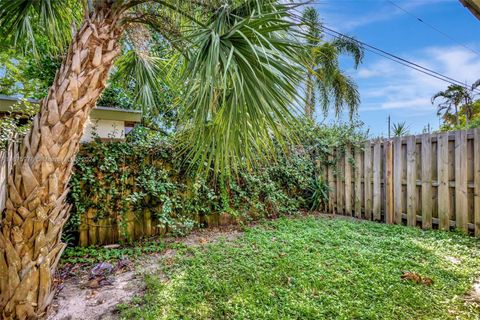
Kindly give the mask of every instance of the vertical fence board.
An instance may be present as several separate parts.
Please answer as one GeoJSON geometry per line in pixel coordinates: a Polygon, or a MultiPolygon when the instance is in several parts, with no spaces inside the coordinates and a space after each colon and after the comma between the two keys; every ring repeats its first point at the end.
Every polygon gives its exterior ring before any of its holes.
{"type": "Polygon", "coordinates": [[[333,162],[333,156],[328,156],[328,163],[329,161],[328,170],[328,174],[329,194],[329,212],[331,213],[335,213],[336,207],[336,195],[334,175],[334,166],[332,162],[333,162]]]}
{"type": "Polygon", "coordinates": [[[107,230],[108,225],[108,221],[105,217],[98,222],[99,227],[98,228],[98,244],[102,245],[108,243],[107,236],[108,228],[107,230]]]}
{"type": "MultiPolygon", "coordinates": [[[[415,226],[419,220],[423,229],[428,229],[438,222],[439,229],[447,230],[453,225],[451,220],[455,220],[454,226],[464,231],[474,230],[476,236],[480,236],[480,129],[431,135],[413,136],[385,141],[365,142],[363,149],[358,147],[347,147],[343,156],[338,149],[328,158],[328,164],[320,168],[321,176],[326,179],[331,190],[327,210],[332,213],[346,214],[370,220],[381,220],[385,216],[385,222],[401,224],[405,211],[408,225],[415,226]]],[[[80,215],[79,242],[81,246],[111,243],[124,240],[132,240],[147,236],[165,234],[166,228],[157,226],[157,222],[149,210],[145,210],[136,218],[133,212],[127,213],[123,226],[117,225],[115,217],[100,220],[93,208],[80,215]]],[[[0,177],[4,176],[4,166],[8,159],[0,153],[0,177]]],[[[218,215],[212,214],[207,217],[210,225],[218,225],[218,215]]]]}
{"type": "Polygon", "coordinates": [[[347,145],[346,149],[345,158],[345,214],[351,216],[352,214],[352,169],[351,160],[352,156],[351,151],[351,147],[347,145]]]}
{"type": "Polygon", "coordinates": [[[432,226],[432,214],[433,210],[432,189],[432,173],[431,169],[432,161],[432,154],[431,135],[427,134],[422,135],[421,154],[422,186],[421,190],[422,204],[422,228],[426,229],[430,229],[432,226]]]}
{"type": "Polygon", "coordinates": [[[456,227],[464,231],[468,231],[468,205],[467,188],[468,184],[467,177],[467,135],[466,131],[457,131],[455,134],[455,205],[456,227]]]}
{"type": "Polygon", "coordinates": [[[357,218],[361,218],[362,216],[362,185],[361,181],[362,177],[362,152],[360,148],[356,148],[355,151],[355,217],[357,218]]]}
{"type": "Polygon", "coordinates": [[[79,245],[83,247],[88,246],[89,242],[88,241],[88,226],[85,212],[84,214],[81,214],[80,218],[79,235],[79,245]]]}
{"type": "Polygon", "coordinates": [[[336,181],[337,183],[337,213],[340,214],[344,214],[344,184],[342,180],[344,179],[344,155],[341,155],[337,149],[337,165],[336,163],[337,171],[336,181]]]}
{"type": "Polygon", "coordinates": [[[365,218],[371,221],[372,217],[372,186],[371,182],[372,178],[372,162],[371,143],[369,142],[365,143],[364,157],[364,181],[365,199],[364,197],[365,205],[365,218]]]}
{"type": "Polygon", "coordinates": [[[144,228],[145,236],[148,237],[152,236],[152,219],[150,210],[147,208],[145,208],[143,213],[144,215],[144,228]]]}
{"type": "Polygon", "coordinates": [[[11,172],[15,160],[18,154],[19,146],[18,142],[17,144],[18,137],[17,134],[13,135],[3,151],[0,151],[0,216],[6,207],[6,203],[8,187],[8,177],[11,172]]]}
{"type": "Polygon", "coordinates": [[[381,156],[381,141],[376,141],[373,148],[373,219],[377,221],[381,220],[381,167],[382,163],[381,156]]]}
{"type": "Polygon", "coordinates": [[[407,139],[407,224],[410,226],[416,226],[416,207],[417,203],[416,194],[416,136],[409,136],[407,139]]]}
{"type": "Polygon", "coordinates": [[[438,152],[437,156],[438,166],[438,208],[439,224],[439,228],[443,230],[449,230],[450,205],[449,184],[449,163],[448,140],[448,133],[443,133],[438,135],[438,152]]]}
{"type": "Polygon", "coordinates": [[[87,220],[88,236],[88,242],[91,246],[97,243],[97,231],[95,219],[95,214],[94,209],[90,208],[87,212],[87,217],[86,222],[87,220]]]}
{"type": "Polygon", "coordinates": [[[394,206],[395,224],[402,224],[402,142],[401,138],[395,138],[394,141],[394,165],[393,172],[394,178],[393,176],[394,190],[394,206]]]}
{"type": "Polygon", "coordinates": [[[385,222],[388,224],[393,224],[395,219],[394,212],[394,189],[393,168],[394,164],[393,153],[393,141],[389,140],[384,144],[385,152],[385,199],[386,197],[385,204],[385,222]]]}
{"type": "Polygon", "coordinates": [[[474,153],[473,157],[474,163],[474,215],[475,235],[480,237],[480,128],[474,129],[474,148],[473,146],[474,153]]]}

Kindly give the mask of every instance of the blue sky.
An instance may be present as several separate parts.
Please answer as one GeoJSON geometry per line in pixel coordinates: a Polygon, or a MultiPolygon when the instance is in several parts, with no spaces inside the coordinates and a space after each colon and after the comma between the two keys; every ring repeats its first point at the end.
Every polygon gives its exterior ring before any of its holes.
{"type": "MultiPolygon", "coordinates": [[[[412,61],[463,82],[471,83],[480,77],[480,55],[468,49],[480,52],[480,22],[457,0],[391,0],[398,5],[449,35],[454,41],[433,30],[385,0],[314,0],[314,4],[319,11],[325,25],[340,32],[353,36],[362,41],[412,61]]],[[[405,122],[409,125],[411,133],[420,133],[428,123],[434,129],[438,128],[439,122],[435,108],[430,101],[431,95],[446,88],[448,84],[385,59],[367,51],[363,64],[356,70],[352,69],[352,59],[342,59],[342,68],[356,80],[362,99],[359,114],[360,118],[375,136],[387,134],[388,127],[386,118],[390,115],[393,122],[405,122]]],[[[323,115],[317,114],[317,121],[323,121],[323,115]]]]}

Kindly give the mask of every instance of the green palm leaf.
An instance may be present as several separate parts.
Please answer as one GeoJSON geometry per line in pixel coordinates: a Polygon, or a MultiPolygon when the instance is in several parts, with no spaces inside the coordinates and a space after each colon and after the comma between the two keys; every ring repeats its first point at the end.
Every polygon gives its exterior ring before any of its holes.
{"type": "Polygon", "coordinates": [[[36,51],[37,37],[46,37],[52,43],[47,49],[56,52],[62,51],[70,41],[72,36],[72,32],[71,27],[74,22],[78,22],[81,16],[81,5],[78,1],[68,0],[64,1],[50,0],[11,0],[11,1],[0,1],[0,26],[2,26],[2,33],[0,37],[4,45],[15,44],[20,44],[22,49],[36,51]]]}
{"type": "Polygon", "coordinates": [[[186,102],[181,111],[185,137],[184,152],[193,159],[194,163],[201,164],[202,169],[213,167],[215,172],[227,169],[234,169],[239,165],[251,165],[256,155],[265,155],[273,150],[275,138],[282,142],[295,119],[292,113],[294,108],[292,102],[298,100],[297,85],[300,80],[300,65],[297,52],[298,45],[293,39],[291,33],[295,26],[289,12],[289,6],[278,4],[274,1],[255,1],[256,5],[243,6],[235,8],[225,5],[219,9],[215,17],[209,25],[191,34],[188,39],[194,46],[189,49],[189,60],[185,74],[188,88],[186,98],[186,102]]]}

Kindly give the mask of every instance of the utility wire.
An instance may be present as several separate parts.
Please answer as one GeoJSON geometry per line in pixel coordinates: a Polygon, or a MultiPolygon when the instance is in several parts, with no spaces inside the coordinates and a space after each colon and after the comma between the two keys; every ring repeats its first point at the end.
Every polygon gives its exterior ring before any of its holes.
{"type": "MultiPolygon", "coordinates": [[[[460,86],[466,88],[467,90],[471,90],[471,87],[467,84],[445,75],[420,65],[376,47],[339,32],[324,25],[322,25],[322,31],[326,34],[333,37],[338,38],[346,38],[350,40],[358,43],[363,46],[365,50],[397,63],[432,77],[450,84],[460,86]]],[[[297,9],[292,9],[299,14],[296,18],[301,19],[302,12],[297,9]]],[[[473,92],[480,94],[480,89],[474,89],[473,92]]]]}
{"type": "MultiPolygon", "coordinates": [[[[420,68],[418,68],[412,65],[393,58],[388,55],[382,53],[371,49],[367,47],[363,48],[369,52],[376,54],[384,58],[392,61],[422,73],[437,79],[448,83],[453,85],[457,85],[461,86],[470,90],[472,88],[470,88],[466,85],[455,80],[455,82],[449,80],[445,78],[441,75],[437,75],[436,73],[431,73],[427,71],[420,68]]],[[[329,32],[325,32],[325,34],[338,38],[338,36],[330,33],[329,32]]]]}
{"type": "MultiPolygon", "coordinates": [[[[390,60],[403,65],[410,68],[428,75],[435,78],[454,85],[459,85],[469,90],[472,88],[464,83],[453,78],[444,75],[440,73],[398,56],[356,39],[332,29],[323,25],[324,32],[329,35],[338,38],[346,38],[352,41],[354,41],[360,44],[368,51],[374,53],[383,57],[390,60]]],[[[475,92],[480,93],[480,90],[476,89],[475,92]]]]}
{"type": "Polygon", "coordinates": [[[480,57],[480,52],[477,51],[471,48],[460,42],[448,34],[439,29],[431,24],[425,21],[419,17],[407,10],[400,6],[396,3],[390,0],[386,0],[387,2],[409,15],[416,19],[418,21],[424,24],[433,30],[444,36],[446,38],[456,43],[461,46],[480,57]]]}

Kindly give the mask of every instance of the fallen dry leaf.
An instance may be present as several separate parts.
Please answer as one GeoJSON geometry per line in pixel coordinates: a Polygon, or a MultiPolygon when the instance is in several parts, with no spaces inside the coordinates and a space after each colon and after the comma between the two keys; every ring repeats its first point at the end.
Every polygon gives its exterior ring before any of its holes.
{"type": "Polygon", "coordinates": [[[416,283],[426,285],[428,286],[433,284],[433,280],[431,278],[425,277],[420,276],[418,273],[414,272],[409,272],[407,271],[402,274],[401,279],[406,280],[412,281],[416,283]]]}

